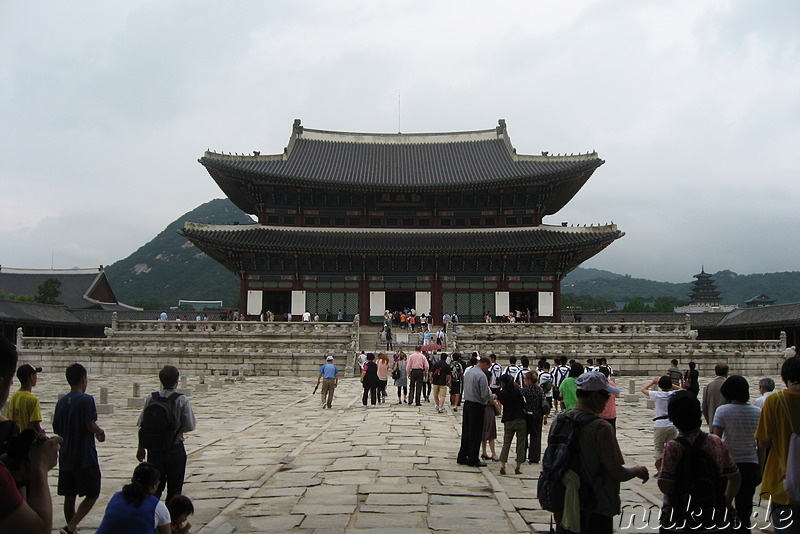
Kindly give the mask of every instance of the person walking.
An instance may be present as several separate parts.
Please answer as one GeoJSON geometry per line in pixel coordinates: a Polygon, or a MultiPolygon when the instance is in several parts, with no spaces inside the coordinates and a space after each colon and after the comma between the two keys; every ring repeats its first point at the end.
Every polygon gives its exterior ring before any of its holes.
{"type": "Polygon", "coordinates": [[[678,431],[673,425],[668,416],[667,410],[669,399],[680,387],[675,385],[670,376],[665,375],[654,379],[641,389],[641,393],[649,399],[654,401],[653,435],[655,463],[658,471],[660,468],[662,455],[665,443],[677,437],[678,431]],[[650,388],[655,385],[658,385],[658,391],[651,391],[650,388]]]}
{"type": "Polygon", "coordinates": [[[421,399],[423,392],[423,380],[429,369],[429,363],[425,355],[420,352],[421,346],[416,346],[414,352],[408,356],[407,365],[407,370],[410,380],[410,387],[408,404],[412,404],[412,398],[416,406],[421,406],[421,399]]]}
{"type": "Polygon", "coordinates": [[[17,369],[17,377],[20,382],[20,389],[12,395],[8,402],[6,417],[16,423],[21,431],[31,427],[39,437],[46,438],[46,433],[41,425],[42,417],[39,399],[31,392],[38,382],[38,373],[42,371],[42,367],[35,367],[29,364],[24,364],[17,369]]]}
{"type": "Polygon", "coordinates": [[[441,358],[435,362],[431,368],[431,378],[434,402],[438,413],[445,413],[444,405],[448,388],[452,386],[452,372],[450,366],[444,358],[441,358]]]}
{"type": "MultiPolygon", "coordinates": [[[[787,478],[793,475],[797,484],[797,471],[789,469],[790,461],[797,462],[797,456],[790,457],[790,445],[793,435],[800,433],[800,356],[793,356],[784,360],[781,369],[781,377],[786,386],[785,390],[771,395],[765,399],[755,435],[757,442],[759,460],[763,474],[761,489],[764,499],[771,503],[771,520],[776,533],[800,533],[800,500],[791,498],[787,491],[787,478]]],[[[800,489],[795,485],[794,490],[800,489]]]]}
{"type": "Polygon", "coordinates": [[[701,406],[703,415],[710,430],[713,422],[716,409],[727,402],[720,391],[722,385],[727,378],[729,371],[729,366],[726,364],[717,364],[715,367],[715,378],[704,387],[701,406]]]}
{"type": "Polygon", "coordinates": [[[619,394],[619,389],[610,386],[605,376],[599,372],[587,372],[576,378],[577,403],[573,409],[557,417],[549,435],[559,435],[558,427],[567,419],[586,421],[579,424],[577,446],[574,452],[578,459],[576,467],[580,480],[580,493],[590,498],[579,498],[579,519],[563,512],[555,515],[559,525],[558,532],[573,532],[560,524],[571,517],[579,522],[577,526],[582,533],[609,534],[613,532],[613,517],[621,512],[620,482],[638,478],[645,482],[649,479],[649,472],[645,466],[626,467],[614,430],[608,422],[595,416],[603,410],[611,394],[619,394]]]}
{"type": "Polygon", "coordinates": [[[697,397],[699,393],[699,374],[696,368],[696,363],[692,361],[688,363],[688,369],[684,374],[683,381],[683,385],[684,389],[691,392],[697,397]]]}
{"type": "Polygon", "coordinates": [[[688,392],[676,392],[668,401],[668,416],[678,431],[679,437],[666,443],[664,447],[661,469],[657,484],[664,495],[664,500],[660,516],[661,532],[725,532],[732,519],[728,512],[739,487],[741,478],[738,468],[726,446],[718,436],[701,431],[702,422],[700,401],[688,392]],[[687,454],[689,462],[681,462],[687,454]],[[694,492],[685,490],[694,488],[694,492]]]}
{"type": "MultiPolygon", "coordinates": [[[[501,390],[497,395],[497,400],[502,407],[502,420],[504,431],[504,437],[500,457],[500,475],[506,474],[506,466],[512,441],[516,435],[516,459],[515,474],[522,474],[521,466],[525,459],[527,429],[525,409],[525,399],[509,375],[503,375],[500,379],[501,390]]],[[[532,376],[536,373],[526,373],[532,376]]]]}
{"type": "Polygon", "coordinates": [[[526,425],[526,429],[528,441],[527,448],[527,458],[529,463],[540,463],[541,451],[542,425],[549,411],[549,405],[546,400],[542,389],[538,383],[538,378],[536,373],[528,373],[525,377],[525,384],[520,390],[525,400],[526,425]]]}
{"type": "Polygon", "coordinates": [[[317,386],[319,386],[322,381],[321,400],[321,408],[331,408],[335,390],[338,385],[338,369],[334,363],[334,357],[329,355],[326,359],[326,364],[322,365],[319,371],[317,386]]]}
{"type": "Polygon", "coordinates": [[[755,490],[761,479],[756,442],[754,438],[758,425],[761,409],[749,403],[749,384],[743,376],[732,375],[722,385],[721,392],[728,403],[717,408],[712,426],[712,433],[721,437],[736,463],[741,475],[741,483],[734,499],[735,508],[738,519],[738,525],[734,525],[734,531],[750,533],[753,505],[753,498],[755,490]]]}
{"type": "Polygon", "coordinates": [[[165,365],[158,374],[163,389],[151,394],[147,399],[137,422],[139,429],[139,444],[136,454],[136,459],[142,463],[145,459],[156,467],[161,474],[160,483],[154,494],[159,500],[165,488],[167,492],[165,501],[168,502],[173,496],[182,494],[187,462],[187,456],[184,443],[186,433],[196,429],[196,419],[189,398],[177,391],[180,373],[174,365],[165,365]],[[167,409],[172,419],[165,431],[151,435],[150,430],[158,430],[150,426],[151,417],[146,414],[155,412],[155,408],[148,410],[153,403],[159,403],[167,409]]]}
{"type": "Polygon", "coordinates": [[[375,406],[377,401],[377,394],[379,386],[379,380],[377,372],[377,365],[375,361],[375,355],[372,353],[367,353],[367,361],[362,370],[360,380],[363,386],[362,405],[366,407],[368,398],[369,397],[371,405],[375,406]]]}
{"type": "Polygon", "coordinates": [[[57,402],[53,418],[53,431],[63,438],[62,447],[59,455],[58,494],[64,496],[64,503],[63,507],[66,525],[59,530],[59,534],[72,534],[76,532],[79,524],[91,510],[100,494],[101,484],[101,477],[95,441],[104,442],[106,438],[105,432],[97,423],[97,413],[94,397],[85,393],[88,386],[88,375],[85,368],[77,362],[66,368],[66,378],[71,390],[57,402]],[[84,497],[76,509],[75,505],[78,495],[84,497]]]}
{"type": "Polygon", "coordinates": [[[389,357],[384,353],[379,353],[376,363],[377,367],[377,374],[379,382],[377,396],[378,394],[378,403],[384,403],[387,395],[386,388],[388,383],[389,369],[389,357]]]}
{"type": "Polygon", "coordinates": [[[398,404],[402,404],[407,402],[407,388],[408,384],[407,365],[407,358],[404,352],[399,351],[392,372],[395,387],[397,388],[398,404]]]}

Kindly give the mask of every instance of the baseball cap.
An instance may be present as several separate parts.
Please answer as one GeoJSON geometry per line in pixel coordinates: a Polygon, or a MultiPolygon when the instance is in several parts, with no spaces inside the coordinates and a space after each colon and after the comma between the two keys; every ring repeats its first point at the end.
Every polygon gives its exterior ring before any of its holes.
{"type": "Polygon", "coordinates": [[[29,364],[24,364],[19,367],[16,373],[17,378],[20,382],[24,382],[28,380],[32,375],[43,371],[41,367],[35,367],[29,364]]]}
{"type": "Polygon", "coordinates": [[[334,359],[334,357],[332,356],[328,356],[326,359],[326,361],[333,361],[334,359]]]}
{"type": "Polygon", "coordinates": [[[576,383],[577,389],[584,391],[605,391],[614,395],[619,395],[620,390],[610,385],[607,378],[603,374],[598,371],[591,371],[583,374],[576,378],[576,383]]]}

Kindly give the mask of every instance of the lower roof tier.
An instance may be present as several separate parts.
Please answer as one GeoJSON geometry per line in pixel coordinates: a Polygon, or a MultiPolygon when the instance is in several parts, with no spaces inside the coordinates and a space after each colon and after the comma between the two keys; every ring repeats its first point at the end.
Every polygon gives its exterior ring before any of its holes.
{"type": "MultiPolygon", "coordinates": [[[[476,258],[481,257],[518,258],[512,263],[518,267],[504,270],[511,271],[535,269],[544,272],[567,273],[625,234],[614,225],[582,227],[543,226],[520,228],[462,229],[354,229],[264,226],[260,225],[227,226],[202,224],[187,222],[179,232],[206,253],[233,271],[269,269],[283,269],[277,265],[289,266],[286,258],[277,260],[277,256],[294,257],[326,256],[337,257],[347,256],[358,260],[339,264],[356,271],[371,270],[371,259],[391,257],[445,258],[459,256],[476,258]]],[[[311,262],[296,265],[292,270],[309,270],[319,263],[311,262]]],[[[426,260],[419,263],[419,270],[430,270],[434,264],[426,260]]],[[[434,269],[441,272],[449,269],[448,264],[435,263],[434,269]]],[[[413,262],[408,262],[409,270],[418,269],[413,262]]],[[[459,270],[465,269],[469,263],[459,263],[459,270]]]]}
{"type": "Polygon", "coordinates": [[[519,228],[461,229],[353,229],[306,227],[283,227],[260,225],[213,225],[187,222],[179,233],[196,244],[223,245],[232,249],[277,252],[300,252],[326,254],[370,254],[393,255],[422,254],[503,254],[564,251],[611,242],[625,235],[613,225],[586,227],[542,226],[519,228]]]}

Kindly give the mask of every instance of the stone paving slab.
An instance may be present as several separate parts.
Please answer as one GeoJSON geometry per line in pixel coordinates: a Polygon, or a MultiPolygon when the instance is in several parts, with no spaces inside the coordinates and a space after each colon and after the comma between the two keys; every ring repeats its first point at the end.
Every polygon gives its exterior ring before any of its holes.
{"type": "MultiPolygon", "coordinates": [[[[198,419],[198,428],[187,436],[188,465],[184,492],[194,500],[196,514],[190,518],[195,534],[214,534],[284,532],[334,533],[503,532],[547,532],[550,515],[538,507],[536,484],[540,466],[524,464],[522,475],[499,475],[499,462],[480,469],[455,464],[455,455],[459,446],[461,412],[438,414],[429,402],[420,407],[387,403],[367,408],[361,407],[361,387],[356,379],[341,379],[333,409],[319,409],[319,397],[309,393],[314,382],[286,384],[286,378],[248,377],[247,381],[210,387],[208,392],[190,397],[198,419]]],[[[81,525],[82,532],[89,533],[98,526],[109,498],[127,482],[135,465],[136,420],[141,410],[126,407],[132,381],[141,382],[143,395],[158,388],[157,376],[90,376],[88,393],[99,396],[99,386],[109,387],[109,402],[116,407],[113,414],[99,416],[98,424],[106,430],[107,442],[97,444],[103,478],[101,498],[81,525]]],[[[652,469],[652,412],[642,398],[641,402],[618,402],[618,437],[628,465],[642,464],[652,469]]],[[[653,478],[645,484],[635,481],[622,484],[623,515],[615,519],[620,526],[639,519],[631,529],[616,528],[620,532],[657,532],[653,524],[641,524],[642,508],[660,502],[661,495],[653,478]]],[[[41,373],[34,393],[40,396],[46,429],[59,393],[68,391],[61,373],[41,373]]],[[[54,497],[55,525],[63,524],[61,497],[55,496],[56,470],[48,476],[54,497]]],[[[189,377],[190,388],[198,383],[197,377],[189,377]]],[[[618,383],[626,390],[628,377],[618,383]]],[[[498,421],[498,434],[502,440],[502,424],[498,421]]],[[[650,380],[641,376],[637,385],[650,380]]],[[[545,440],[550,425],[544,427],[545,440]]]]}

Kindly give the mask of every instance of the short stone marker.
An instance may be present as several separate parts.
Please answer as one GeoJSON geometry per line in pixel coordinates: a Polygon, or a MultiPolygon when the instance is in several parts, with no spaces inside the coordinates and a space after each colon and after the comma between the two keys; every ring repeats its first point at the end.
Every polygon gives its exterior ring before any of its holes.
{"type": "Polygon", "coordinates": [[[108,387],[100,387],[100,403],[96,404],[97,414],[114,414],[114,406],[108,402],[108,387]]]}
{"type": "Polygon", "coordinates": [[[207,392],[209,387],[205,382],[205,376],[201,374],[199,377],[199,384],[196,385],[195,390],[198,394],[199,393],[207,392]]]}
{"type": "Polygon", "coordinates": [[[220,379],[219,375],[217,374],[217,370],[213,370],[212,372],[212,376],[209,382],[209,387],[215,388],[220,387],[222,386],[222,382],[220,379]]]}
{"type": "Polygon", "coordinates": [[[134,382],[132,386],[132,396],[127,399],[127,408],[143,408],[145,401],[144,397],[141,397],[141,390],[140,383],[134,382]]]}
{"type": "Polygon", "coordinates": [[[180,375],[180,385],[176,392],[189,396],[192,394],[192,390],[188,386],[188,377],[185,375],[180,375]]]}
{"type": "Polygon", "coordinates": [[[638,403],[640,399],[640,395],[636,391],[636,381],[632,379],[629,381],[628,392],[624,398],[625,402],[638,403]]]}

